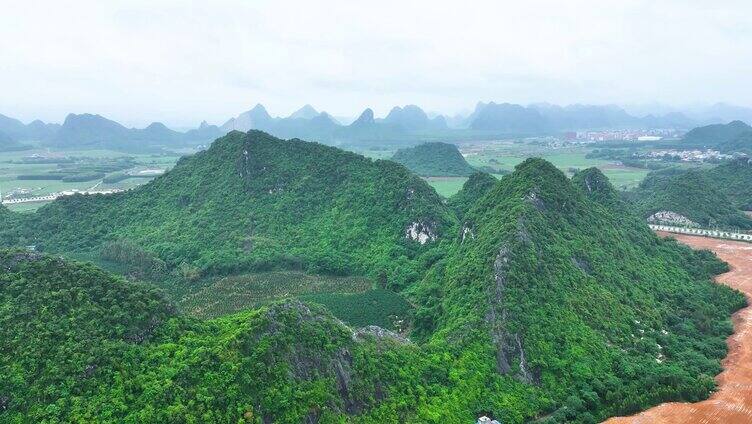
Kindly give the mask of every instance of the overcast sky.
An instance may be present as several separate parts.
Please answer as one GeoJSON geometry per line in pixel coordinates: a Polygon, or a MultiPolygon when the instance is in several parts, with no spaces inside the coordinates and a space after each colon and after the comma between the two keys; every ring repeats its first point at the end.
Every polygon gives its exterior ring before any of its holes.
{"type": "Polygon", "coordinates": [[[160,120],[172,126],[195,126],[203,119],[218,124],[260,102],[274,115],[286,115],[308,102],[335,115],[353,115],[370,106],[381,116],[393,105],[415,103],[430,111],[452,113],[472,108],[477,101],[634,104],[658,102],[678,106],[722,101],[752,107],[752,1],[578,0],[556,1],[305,1],[54,1],[7,1],[0,14],[0,112],[27,122],[35,118],[60,123],[67,113],[95,112],[133,126],[160,120]]]}

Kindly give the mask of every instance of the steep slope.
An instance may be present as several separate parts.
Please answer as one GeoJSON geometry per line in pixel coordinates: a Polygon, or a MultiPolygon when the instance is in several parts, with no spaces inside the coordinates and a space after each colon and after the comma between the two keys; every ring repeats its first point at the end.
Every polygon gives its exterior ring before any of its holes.
{"type": "Polygon", "coordinates": [[[290,115],[289,118],[294,119],[312,119],[320,114],[309,104],[307,104],[302,107],[290,115]]]}
{"type": "Polygon", "coordinates": [[[167,128],[164,124],[155,122],[143,129],[127,128],[120,124],[99,115],[87,114],[69,114],[60,128],[48,142],[51,146],[66,148],[99,148],[132,151],[145,151],[158,150],[156,146],[169,146],[182,145],[189,142],[209,142],[220,133],[215,127],[205,126],[200,130],[187,133],[181,133],[167,128]]]}
{"type": "MultiPolygon", "coordinates": [[[[88,265],[66,263],[57,258],[19,251],[0,252],[0,337],[10,341],[0,357],[0,419],[45,421],[358,422],[469,422],[484,414],[512,424],[534,420],[590,422],[671,399],[695,400],[709,394],[730,329],[729,314],[745,302],[740,294],[710,282],[710,276],[725,269],[713,256],[655,237],[642,221],[621,204],[606,178],[596,170],[583,171],[572,181],[548,162],[531,158],[489,188],[487,177],[476,177],[470,187],[481,195],[448,237],[424,258],[431,266],[423,279],[406,290],[418,308],[412,343],[376,327],[352,331],[322,310],[292,301],[202,322],[178,316],[153,290],[125,282],[88,265]]],[[[445,213],[433,192],[399,165],[365,158],[316,144],[278,140],[260,132],[231,133],[203,153],[184,160],[169,173],[144,188],[114,197],[73,197],[71,203],[54,202],[76,226],[78,234],[40,219],[35,225],[55,234],[54,244],[76,246],[108,236],[102,220],[126,216],[131,224],[116,223],[116,231],[171,262],[181,253],[202,247],[183,242],[189,240],[208,242],[217,256],[233,255],[222,243],[231,238],[237,221],[250,214],[255,233],[294,252],[310,233],[325,257],[340,257],[343,248],[371,256],[390,251],[382,265],[396,267],[421,245],[403,239],[412,214],[445,213]],[[365,244],[336,245],[352,224],[370,222],[354,235],[365,244]],[[301,223],[320,224],[325,217],[337,222],[318,233],[301,223]],[[174,237],[191,224],[201,228],[180,241],[174,237]],[[368,205],[369,216],[360,216],[360,204],[368,205]],[[225,198],[211,196],[218,187],[225,198]]],[[[251,258],[262,237],[257,237],[248,254],[251,258]]]]}
{"type": "Polygon", "coordinates": [[[247,131],[251,129],[268,130],[273,125],[274,119],[267,112],[263,105],[257,104],[254,108],[242,113],[236,117],[230,119],[224,124],[220,128],[222,131],[227,132],[235,130],[238,131],[247,131]]]}
{"type": "Polygon", "coordinates": [[[674,169],[652,172],[644,181],[641,187],[632,192],[626,193],[626,198],[635,203],[639,203],[644,211],[655,205],[667,208],[679,208],[689,214],[695,212],[697,220],[707,224],[712,219],[715,224],[736,227],[747,228],[746,219],[739,217],[741,210],[752,210],[752,187],[749,183],[752,179],[752,160],[742,157],[712,168],[688,171],[674,169]]]}
{"type": "Polygon", "coordinates": [[[462,189],[454,195],[448,199],[448,204],[455,212],[460,220],[468,212],[473,205],[489,191],[494,187],[498,180],[490,174],[483,172],[474,172],[463,185],[462,189]]]}
{"type": "MultiPolygon", "coordinates": [[[[694,253],[670,240],[659,240],[637,217],[609,202],[618,200],[614,195],[606,179],[590,170],[573,182],[549,163],[533,158],[522,163],[476,203],[464,217],[458,238],[447,254],[412,292],[421,305],[416,315],[416,337],[428,340],[430,344],[451,345],[461,359],[491,366],[501,379],[495,380],[488,370],[487,386],[496,388],[485,401],[489,411],[507,421],[517,421],[503,405],[518,399],[527,399],[516,412],[558,421],[592,422],[622,411],[632,411],[669,399],[697,399],[708,395],[725,351],[724,339],[730,332],[729,315],[745,303],[742,295],[711,283],[708,277],[724,268],[712,255],[694,253]]],[[[463,399],[470,405],[483,405],[469,390],[463,399]]]]}
{"type": "Polygon", "coordinates": [[[683,139],[683,143],[689,147],[695,147],[712,148],[731,153],[735,151],[750,152],[752,147],[743,142],[743,138],[749,139],[750,134],[752,134],[752,127],[741,121],[733,121],[727,124],[716,124],[695,128],[688,132],[683,139]]]}
{"type": "Polygon", "coordinates": [[[34,120],[26,126],[25,135],[21,138],[24,140],[31,140],[46,141],[52,139],[61,128],[60,124],[45,123],[40,120],[34,120]]]}
{"type": "Polygon", "coordinates": [[[26,126],[20,121],[16,119],[0,114],[0,131],[6,134],[7,136],[17,140],[23,139],[27,132],[26,126]]]}
{"type": "Polygon", "coordinates": [[[384,119],[383,122],[403,129],[407,131],[418,131],[441,130],[447,129],[446,122],[443,117],[437,117],[430,120],[426,113],[419,107],[415,105],[407,105],[403,107],[394,107],[384,119]]]}
{"type": "Polygon", "coordinates": [[[215,139],[220,137],[225,134],[220,128],[215,125],[209,125],[206,121],[202,121],[198,128],[186,131],[184,135],[184,140],[191,142],[207,143],[215,139]]]}
{"type": "Polygon", "coordinates": [[[475,169],[466,162],[456,145],[452,144],[437,142],[425,143],[412,147],[397,150],[393,156],[392,160],[403,165],[417,174],[423,176],[466,176],[475,172],[475,169]]]}
{"type": "Polygon", "coordinates": [[[246,133],[233,132],[214,142],[208,150],[180,160],[173,170],[134,190],[109,196],[69,196],[58,200],[25,217],[26,224],[20,230],[5,228],[1,243],[14,244],[20,237],[46,251],[102,253],[117,246],[143,250],[143,255],[165,261],[169,269],[182,266],[197,267],[202,273],[229,273],[244,270],[291,268],[338,274],[386,274],[392,284],[401,284],[418,277],[413,270],[415,256],[429,248],[455,224],[455,218],[431,187],[398,164],[388,161],[376,161],[331,147],[294,140],[280,140],[258,131],[246,133]]]}
{"type": "Polygon", "coordinates": [[[497,104],[492,102],[485,105],[480,105],[473,117],[469,127],[472,129],[518,135],[531,134],[542,134],[554,129],[547,120],[535,109],[507,103],[497,104]]]}
{"type": "Polygon", "coordinates": [[[421,400],[411,389],[432,393],[431,386],[438,384],[415,347],[387,331],[372,328],[354,332],[322,310],[291,301],[202,323],[176,314],[154,289],[124,281],[90,265],[65,262],[57,258],[19,251],[0,251],[0,335],[3,341],[0,358],[0,422],[229,422],[254,423],[341,422],[349,416],[365,415],[366,422],[400,422],[411,416],[421,400]]]}
{"type": "Polygon", "coordinates": [[[715,188],[725,194],[733,205],[744,210],[752,210],[752,183],[752,159],[746,158],[739,158],[730,162],[705,171],[705,175],[712,183],[715,188]]]}
{"type": "Polygon", "coordinates": [[[627,194],[629,199],[635,204],[639,213],[650,221],[658,223],[698,226],[705,228],[719,226],[727,228],[752,229],[752,220],[743,214],[723,191],[718,183],[709,178],[707,172],[694,170],[682,171],[669,170],[650,173],[633,192],[627,194]]]}
{"type": "Polygon", "coordinates": [[[729,153],[744,153],[748,155],[752,153],[752,130],[741,133],[732,139],[727,141],[719,146],[720,150],[729,153]]]}
{"type": "Polygon", "coordinates": [[[59,146],[94,146],[103,145],[112,140],[122,141],[128,139],[129,133],[128,129],[116,122],[105,118],[99,115],[87,114],[69,114],[66,118],[61,128],[54,138],[53,144],[59,146]]]}
{"type": "Polygon", "coordinates": [[[0,151],[14,151],[25,150],[31,148],[30,146],[18,142],[8,135],[1,131],[0,132],[0,151]]]}
{"type": "Polygon", "coordinates": [[[570,105],[565,107],[544,104],[533,106],[551,125],[560,130],[596,129],[611,128],[626,128],[639,126],[639,120],[617,106],[611,105],[598,106],[596,105],[570,105]]]}

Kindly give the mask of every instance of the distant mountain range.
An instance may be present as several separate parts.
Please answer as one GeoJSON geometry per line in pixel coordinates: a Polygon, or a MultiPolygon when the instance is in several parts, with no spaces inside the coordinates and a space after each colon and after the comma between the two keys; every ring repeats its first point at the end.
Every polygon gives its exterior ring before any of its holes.
{"type": "Polygon", "coordinates": [[[151,149],[161,146],[173,147],[194,144],[209,143],[224,134],[218,127],[203,122],[198,128],[185,132],[173,131],[161,123],[155,122],[143,129],[129,128],[99,115],[89,114],[69,114],[63,124],[49,124],[36,120],[27,125],[18,120],[0,115],[0,132],[16,142],[23,141],[39,142],[45,146],[63,148],[105,148],[123,150],[136,150],[151,149]]]}
{"type": "Polygon", "coordinates": [[[35,141],[47,146],[80,148],[87,147],[139,150],[200,144],[207,144],[233,130],[247,131],[253,129],[261,130],[282,138],[297,138],[329,144],[342,145],[374,142],[383,143],[413,144],[427,139],[448,141],[471,137],[525,136],[555,134],[567,131],[584,130],[670,128],[688,129],[701,125],[726,122],[721,116],[752,116],[752,110],[720,104],[704,116],[718,112],[719,119],[701,120],[680,112],[670,112],[660,115],[636,116],[615,105],[577,105],[561,106],[543,103],[526,106],[508,103],[479,102],[474,111],[467,116],[456,115],[451,117],[429,114],[416,105],[396,106],[383,118],[376,118],[371,108],[364,110],[357,120],[345,126],[326,112],[320,112],[308,104],[286,117],[273,117],[261,103],[218,126],[202,122],[198,128],[184,132],[175,131],[156,121],[145,128],[129,128],[96,114],[69,114],[62,124],[45,123],[38,120],[25,124],[18,120],[0,114],[0,133],[17,142],[35,141]]]}
{"type": "Polygon", "coordinates": [[[0,152],[16,151],[28,149],[32,147],[18,142],[4,132],[0,132],[0,152]]]}
{"type": "Polygon", "coordinates": [[[500,131],[509,133],[528,134],[554,133],[564,131],[585,130],[671,128],[687,129],[697,126],[697,122],[681,113],[669,113],[661,116],[649,115],[638,117],[630,115],[623,109],[614,105],[576,105],[562,106],[547,104],[534,104],[527,107],[507,103],[497,104],[492,102],[487,104],[483,103],[478,104],[475,111],[469,117],[467,123],[470,129],[489,131],[500,131]]]}

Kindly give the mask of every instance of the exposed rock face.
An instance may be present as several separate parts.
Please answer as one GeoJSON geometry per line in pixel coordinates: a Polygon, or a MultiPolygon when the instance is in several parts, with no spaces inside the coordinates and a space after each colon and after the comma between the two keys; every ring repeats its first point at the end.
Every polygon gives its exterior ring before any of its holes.
{"type": "Polygon", "coordinates": [[[142,328],[133,330],[132,332],[124,336],[125,340],[130,342],[139,344],[144,342],[148,340],[152,335],[157,328],[161,324],[161,320],[159,318],[152,316],[146,326],[142,328]]]}
{"type": "Polygon", "coordinates": [[[474,239],[475,235],[472,227],[469,223],[465,223],[462,228],[461,231],[461,239],[463,243],[466,239],[474,239]]]}
{"type": "Polygon", "coordinates": [[[374,325],[370,325],[356,330],[353,334],[353,339],[357,341],[366,339],[368,337],[373,337],[380,340],[387,339],[395,341],[399,343],[409,343],[408,339],[392,331],[374,325]]]}
{"type": "Polygon", "coordinates": [[[0,267],[8,271],[14,270],[20,264],[24,262],[35,261],[43,259],[44,255],[35,252],[25,251],[19,251],[12,254],[2,258],[3,259],[0,263],[0,267]]]}
{"type": "Polygon", "coordinates": [[[647,218],[648,223],[659,224],[674,225],[690,227],[699,227],[700,225],[686,217],[677,213],[670,211],[658,211],[647,218]]]}
{"type": "MultiPolygon", "coordinates": [[[[340,346],[329,352],[314,352],[304,341],[297,341],[290,344],[280,345],[274,348],[275,356],[269,360],[289,364],[290,377],[295,380],[312,380],[324,376],[330,376],[336,385],[337,392],[342,402],[340,406],[330,405],[330,407],[338,409],[350,415],[357,415],[365,409],[369,402],[353,391],[353,385],[356,378],[353,368],[352,342],[356,342],[369,333],[376,337],[397,339],[401,337],[378,327],[368,327],[352,333],[352,339],[339,339],[340,346]]],[[[292,325],[304,326],[321,324],[323,329],[332,326],[345,337],[351,331],[343,324],[338,324],[330,317],[323,316],[320,312],[313,311],[306,305],[296,300],[289,301],[271,306],[267,313],[268,322],[265,329],[259,334],[260,338],[268,334],[273,334],[292,325]]],[[[320,410],[312,409],[306,419],[306,423],[315,423],[319,421],[320,410]]],[[[267,414],[268,422],[274,422],[273,418],[267,414]]]]}
{"type": "Polygon", "coordinates": [[[519,333],[511,333],[506,328],[508,313],[503,304],[504,292],[507,282],[507,272],[512,252],[507,245],[502,245],[493,263],[494,277],[493,290],[491,294],[491,305],[485,319],[491,327],[491,336],[497,351],[497,369],[500,374],[506,375],[514,372],[513,364],[519,363],[519,371],[515,374],[515,378],[524,383],[531,384],[536,384],[539,379],[538,373],[531,369],[526,360],[521,337],[519,333]]]}
{"type": "Polygon", "coordinates": [[[435,224],[422,221],[417,221],[410,224],[405,230],[405,237],[411,240],[419,242],[421,244],[425,244],[436,240],[437,236],[436,235],[435,224]]]}
{"type": "Polygon", "coordinates": [[[592,272],[592,268],[591,267],[590,262],[585,259],[577,257],[572,257],[572,261],[575,266],[576,266],[586,274],[590,274],[592,272]]]}
{"type": "Polygon", "coordinates": [[[531,190],[525,197],[525,200],[530,203],[534,205],[537,210],[541,211],[545,209],[545,204],[543,200],[538,194],[535,190],[531,190]]]}

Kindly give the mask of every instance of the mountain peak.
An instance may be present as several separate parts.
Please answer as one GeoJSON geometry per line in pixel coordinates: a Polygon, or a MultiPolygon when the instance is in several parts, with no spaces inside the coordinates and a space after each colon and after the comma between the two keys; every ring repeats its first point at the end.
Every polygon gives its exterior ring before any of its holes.
{"type": "Polygon", "coordinates": [[[576,173],[572,179],[572,183],[582,191],[591,199],[605,206],[613,206],[621,203],[619,195],[614,188],[611,183],[601,170],[595,167],[591,167],[576,173]]]}
{"type": "Polygon", "coordinates": [[[361,114],[350,126],[360,126],[373,124],[375,122],[373,109],[367,108],[361,114]]]}
{"type": "Polygon", "coordinates": [[[315,108],[314,108],[309,104],[307,104],[302,107],[290,115],[289,118],[296,119],[311,119],[319,115],[315,108]]]}
{"type": "Polygon", "coordinates": [[[261,119],[264,120],[268,120],[272,119],[268,112],[262,104],[258,103],[248,112],[249,115],[252,119],[257,120],[261,119]]]}
{"type": "Polygon", "coordinates": [[[168,130],[170,129],[163,124],[164,123],[158,122],[153,122],[148,127],[147,125],[146,130],[158,130],[162,131],[164,130],[168,130]]]}

